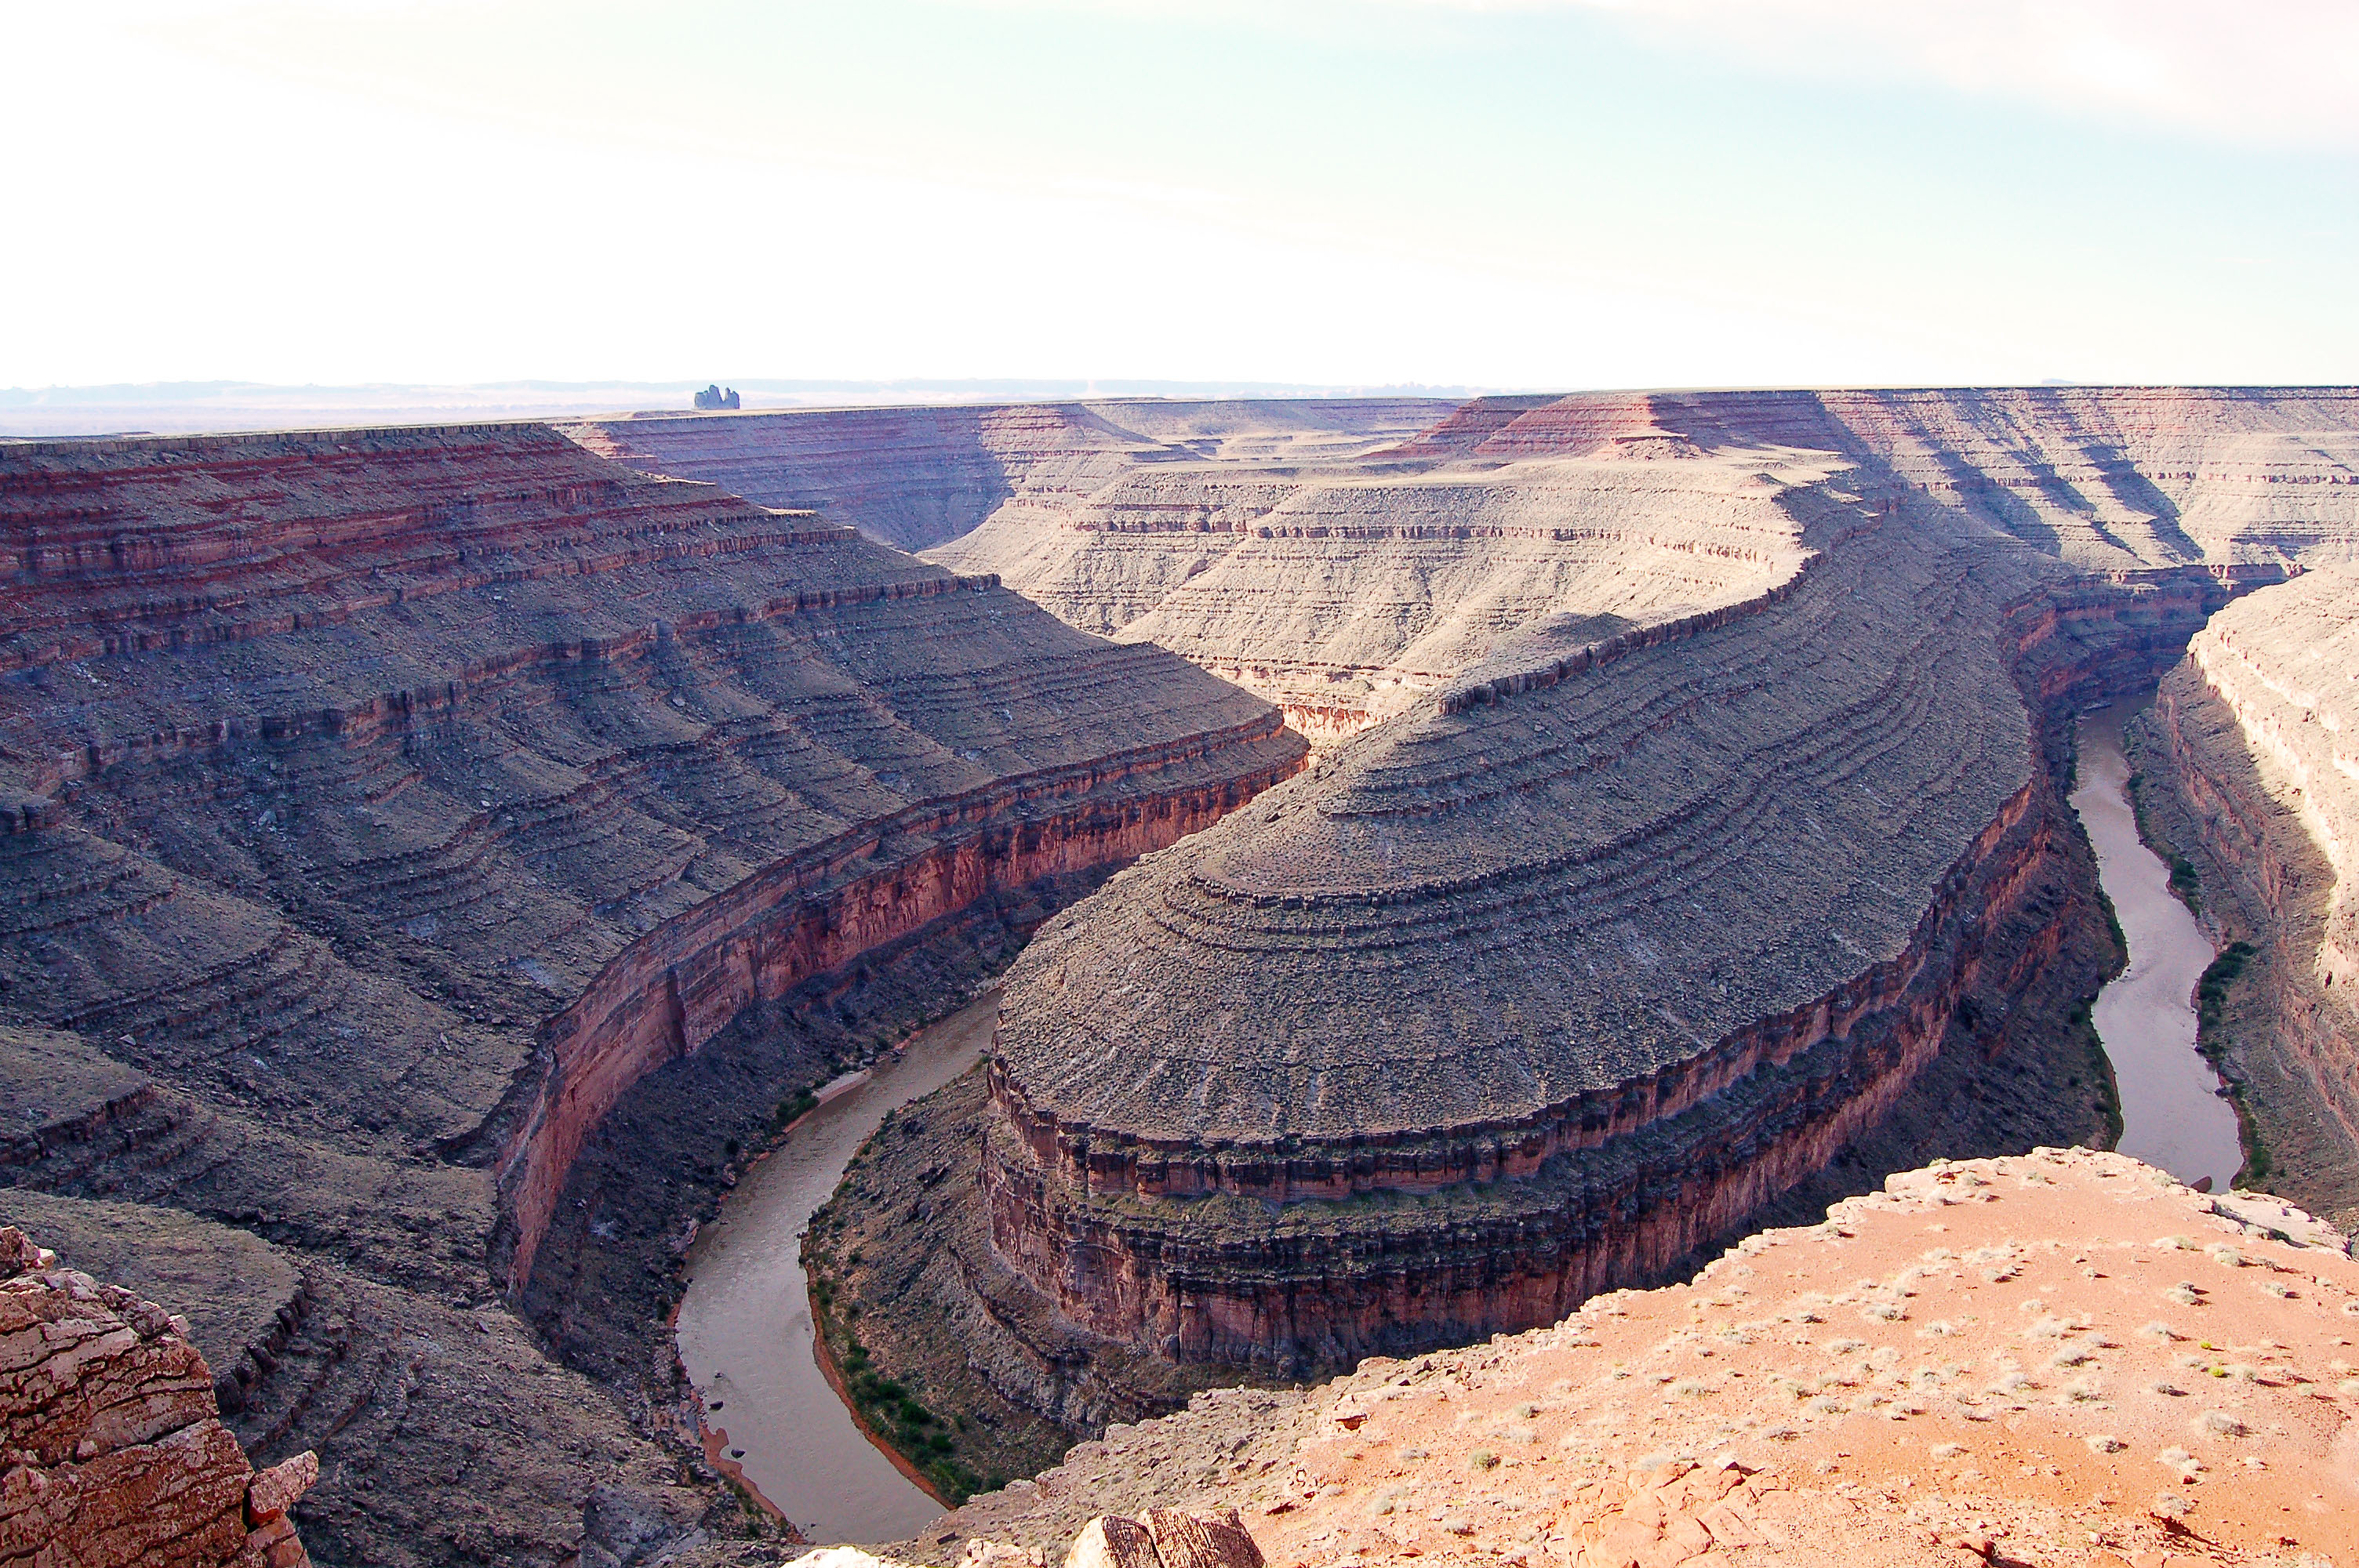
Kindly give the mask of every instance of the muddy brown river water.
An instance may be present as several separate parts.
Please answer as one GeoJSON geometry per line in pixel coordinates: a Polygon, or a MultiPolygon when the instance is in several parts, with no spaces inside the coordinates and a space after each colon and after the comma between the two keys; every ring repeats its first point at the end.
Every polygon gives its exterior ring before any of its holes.
{"type": "Polygon", "coordinates": [[[2225,1192],[2243,1162],[2235,1119],[2214,1070],[2196,1051],[2195,987],[2215,953],[2188,909],[2169,892],[2168,867],[2139,838],[2129,795],[2121,726],[2136,707],[2120,704],[2080,717],[2078,784],[2071,799],[2095,848],[2102,881],[2128,942],[2128,966],[2099,995],[2093,1017],[2117,1078],[2124,1122],[2120,1151],[2168,1170],[2187,1183],[2225,1192]]]}
{"type": "Polygon", "coordinates": [[[861,1431],[818,1367],[799,1238],[814,1211],[832,1195],[851,1158],[892,1109],[947,1085],[981,1059],[998,1008],[995,991],[911,1038],[901,1053],[880,1059],[865,1081],[826,1101],[745,1175],[691,1250],[678,1322],[679,1355],[705,1405],[704,1418],[742,1467],[744,1479],[815,1542],[875,1542],[908,1538],[942,1511],[942,1506],[908,1478],[861,1431]]]}

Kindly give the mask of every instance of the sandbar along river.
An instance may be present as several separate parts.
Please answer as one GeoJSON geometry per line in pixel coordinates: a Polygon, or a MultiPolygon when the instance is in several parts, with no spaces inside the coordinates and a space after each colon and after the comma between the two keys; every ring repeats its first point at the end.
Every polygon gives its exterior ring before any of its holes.
{"type": "Polygon", "coordinates": [[[2128,790],[2121,727],[2136,707],[2119,704],[2079,717],[2078,784],[2071,799],[2095,849],[2102,882],[2128,943],[2127,968],[2102,989],[2093,1017],[2117,1079],[2124,1125],[2119,1149],[2196,1185],[2209,1178],[2211,1191],[2226,1191],[2243,1161],[2234,1108],[2220,1094],[2219,1076],[2196,1051],[2195,987],[2215,953],[2186,907],[2169,890],[2169,868],[2139,838],[2128,790]]]}
{"type": "Polygon", "coordinates": [[[705,1402],[704,1421],[738,1451],[745,1479],[815,1542],[877,1542],[908,1538],[942,1511],[942,1506],[901,1473],[863,1433],[818,1367],[805,1273],[799,1259],[799,1238],[813,1213],[832,1193],[852,1156],[894,1108],[947,1085],[977,1062],[988,1044],[998,1004],[996,991],[912,1037],[899,1054],[881,1056],[866,1081],[824,1103],[743,1178],[688,1254],[688,1283],[677,1320],[680,1361],[705,1402]]]}

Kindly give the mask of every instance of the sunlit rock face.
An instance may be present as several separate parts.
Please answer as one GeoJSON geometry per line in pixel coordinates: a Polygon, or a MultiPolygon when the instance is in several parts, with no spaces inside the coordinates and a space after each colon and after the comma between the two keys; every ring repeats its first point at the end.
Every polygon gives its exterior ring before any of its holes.
{"type": "Polygon", "coordinates": [[[318,1461],[309,1451],[257,1473],[216,1412],[212,1379],[183,1322],[130,1292],[59,1265],[56,1257],[11,1226],[0,1228],[0,1439],[6,1453],[5,1482],[0,1482],[0,1548],[11,1561],[84,1568],[308,1568],[310,1561],[288,1512],[318,1477],[318,1461]]]}
{"type": "Polygon", "coordinates": [[[1092,1516],[1158,1505],[1206,1515],[1238,1508],[1270,1561],[1403,1562],[1462,1552],[1582,1563],[1858,1562],[1926,1568],[1975,1562],[2168,1563],[2196,1536],[2229,1560],[2343,1559],[2359,1548],[2359,1521],[2345,1506],[2354,1381],[2348,1326],[2359,1311],[2359,1271],[2332,1227],[2260,1195],[2204,1195],[2117,1153],[2053,1149],[1907,1172],[1832,1207],[1823,1223],[1751,1235],[1688,1283],[1599,1296],[1550,1327],[1414,1358],[1376,1358],[1310,1390],[1228,1389],[1075,1447],[1037,1483],[976,1498],[925,1532],[926,1562],[1029,1548],[1048,1560],[1092,1516]]]}
{"type": "Polygon", "coordinates": [[[2169,772],[2207,857],[2201,900],[2212,923],[2246,939],[2254,960],[2226,985],[2259,990],[2258,1008],[2240,1004],[2234,1021],[2215,1017],[2219,1045],[2234,1050],[2234,1072],[2262,1075],[2250,1087],[2273,1113],[2260,1135],[2274,1145],[2279,1180],[2346,1222],[2359,1201],[2350,1171],[2359,1142],[2359,572],[2328,566],[2229,607],[2192,640],[2187,659],[2164,681],[2154,716],[2169,772]]]}

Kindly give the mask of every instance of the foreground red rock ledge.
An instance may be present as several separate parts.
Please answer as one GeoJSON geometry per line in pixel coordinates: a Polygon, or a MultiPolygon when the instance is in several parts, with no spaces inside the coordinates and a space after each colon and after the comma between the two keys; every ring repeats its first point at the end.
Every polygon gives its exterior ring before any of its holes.
{"type": "Polygon", "coordinates": [[[1839,1204],[1823,1225],[1749,1238],[1688,1285],[1599,1296],[1556,1326],[1410,1361],[1372,1359],[1289,1409],[1227,1393],[1074,1450],[1064,1465],[951,1515],[911,1549],[934,1560],[973,1540],[1057,1548],[1090,1516],[1159,1504],[1201,1513],[1237,1506],[1272,1565],[1473,1559],[1521,1567],[1737,1563],[2345,1564],[2359,1561],[2359,1272],[2339,1234],[2270,1198],[2204,1195],[2116,1153],[2041,1150],[2027,1157],[1943,1164],[1891,1178],[1884,1193],[1839,1204]]]}
{"type": "Polygon", "coordinates": [[[287,1511],[318,1476],[317,1457],[309,1452],[256,1473],[218,1415],[211,1375],[182,1325],[152,1303],[78,1272],[56,1268],[56,1258],[9,1226],[0,1228],[0,1563],[44,1568],[308,1568],[310,1561],[287,1511]]]}

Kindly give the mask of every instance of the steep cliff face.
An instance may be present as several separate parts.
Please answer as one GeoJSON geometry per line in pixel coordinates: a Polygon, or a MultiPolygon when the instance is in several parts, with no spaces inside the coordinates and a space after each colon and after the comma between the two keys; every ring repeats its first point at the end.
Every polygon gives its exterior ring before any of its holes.
{"type": "Polygon", "coordinates": [[[758,508],[701,483],[639,476],[538,426],[27,445],[0,450],[0,594],[10,629],[0,647],[0,878],[14,891],[0,954],[0,1008],[88,1065],[97,1110],[36,1140],[13,1178],[53,1190],[127,1197],[234,1220],[402,1291],[457,1300],[523,1282],[582,1138],[636,1079],[765,1001],[996,892],[1136,856],[1204,823],[1294,770],[1304,749],[1268,706],[1158,650],[1116,648],[1073,632],[984,578],[952,576],[813,516],[758,508]],[[143,1080],[138,1105],[96,1090],[108,1069],[143,1080]]]}
{"type": "Polygon", "coordinates": [[[287,1514],[318,1476],[317,1457],[307,1452],[257,1474],[215,1411],[212,1377],[181,1322],[127,1291],[66,1269],[13,1226],[0,1227],[0,1552],[7,1561],[70,1568],[309,1568],[310,1559],[287,1514]]]}
{"type": "Polygon", "coordinates": [[[2258,1028],[2231,1029],[2222,1044],[2256,1074],[2246,1091],[2289,1103],[2263,1108],[2266,1118],[2326,1132],[2325,1147],[2288,1162],[2278,1178],[2312,1201],[2344,1209],[2354,1195],[2333,1174],[2359,1147],[2359,891],[2354,860],[2359,830],[2359,749],[2349,731],[2359,719],[2353,682],[2359,677],[2359,578],[2345,568],[2312,570],[2221,613],[2192,641],[2186,662],[2163,683],[2155,717],[2169,766],[2165,783],[2186,803],[2211,866],[2224,873],[2230,885],[2211,888],[2215,903],[2245,914],[2260,952],[2254,975],[2267,995],[2258,1028]]]}

